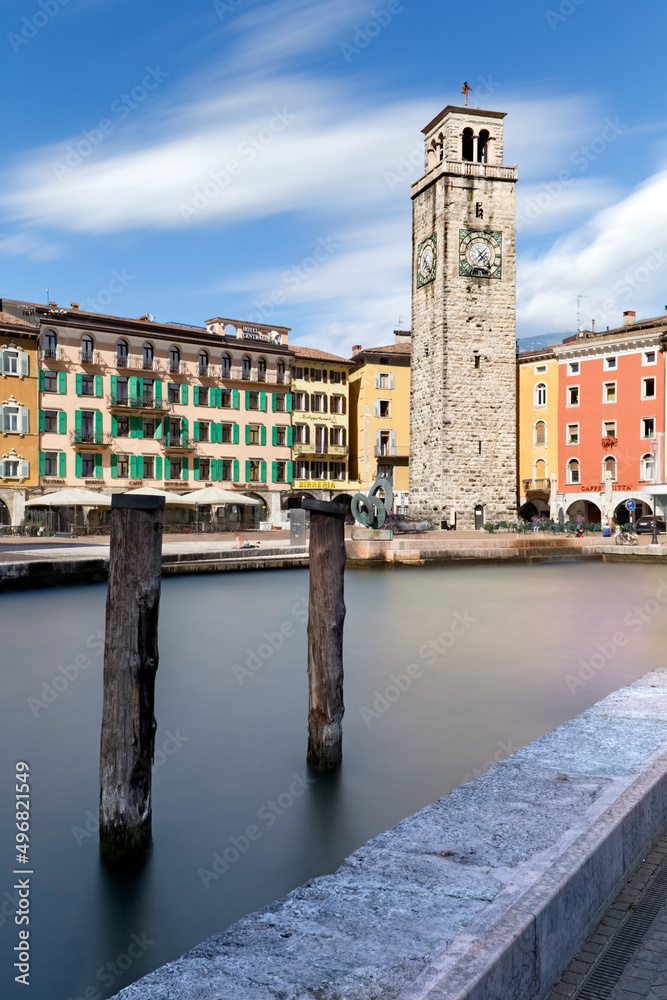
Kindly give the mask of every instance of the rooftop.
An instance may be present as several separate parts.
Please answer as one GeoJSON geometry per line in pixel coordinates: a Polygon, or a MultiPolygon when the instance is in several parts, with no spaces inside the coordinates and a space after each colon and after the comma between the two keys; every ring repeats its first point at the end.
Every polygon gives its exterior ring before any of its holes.
{"type": "Polygon", "coordinates": [[[293,345],[289,346],[297,359],[308,359],[335,362],[341,364],[349,364],[349,359],[332,354],[318,349],[305,346],[293,345]]]}

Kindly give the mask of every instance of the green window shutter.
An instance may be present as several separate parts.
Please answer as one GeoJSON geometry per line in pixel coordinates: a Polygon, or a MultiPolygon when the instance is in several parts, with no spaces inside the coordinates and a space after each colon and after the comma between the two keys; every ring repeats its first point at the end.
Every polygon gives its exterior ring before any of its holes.
{"type": "Polygon", "coordinates": [[[187,443],[188,435],[188,422],[187,418],[182,418],[181,423],[181,433],[182,441],[187,443]]]}
{"type": "Polygon", "coordinates": [[[239,425],[236,423],[234,423],[232,429],[232,444],[239,444],[239,425]]]}
{"type": "Polygon", "coordinates": [[[75,390],[77,395],[82,395],[82,373],[77,373],[75,377],[75,390]]]}
{"type": "Polygon", "coordinates": [[[99,453],[95,455],[95,474],[96,478],[103,478],[103,454],[99,453]]]}
{"type": "Polygon", "coordinates": [[[80,410],[75,410],[75,429],[76,433],[81,432],[82,426],[82,414],[80,410]]]}
{"type": "Polygon", "coordinates": [[[103,396],[103,376],[99,375],[95,375],[95,396],[99,398],[103,396]]]}
{"type": "Polygon", "coordinates": [[[66,478],[67,462],[67,456],[65,452],[60,452],[59,457],[59,478],[66,478]]]}
{"type": "Polygon", "coordinates": [[[154,385],[154,397],[156,401],[162,401],[162,380],[155,380],[154,385]]]}
{"type": "Polygon", "coordinates": [[[38,391],[44,391],[45,379],[45,373],[43,370],[39,370],[38,377],[38,391]]]}
{"type": "Polygon", "coordinates": [[[272,444],[273,446],[277,446],[277,441],[278,429],[276,425],[272,425],[272,444]]]}
{"type": "Polygon", "coordinates": [[[245,444],[248,445],[250,444],[251,434],[251,428],[249,424],[245,424],[245,444]]]}
{"type": "Polygon", "coordinates": [[[61,434],[65,434],[67,431],[67,414],[64,410],[59,412],[58,417],[58,432],[61,434]]]}
{"type": "Polygon", "coordinates": [[[193,457],[193,477],[195,481],[199,481],[200,477],[200,462],[199,457],[193,457]]]}
{"type": "Polygon", "coordinates": [[[138,478],[137,469],[137,456],[133,454],[130,458],[130,478],[134,479],[138,478]]]}
{"type": "Polygon", "coordinates": [[[293,480],[293,464],[290,460],[286,464],[286,481],[291,483],[293,480]]]}
{"type": "Polygon", "coordinates": [[[285,397],[285,402],[286,412],[292,412],[293,407],[292,406],[292,393],[287,393],[285,397]]]}
{"type": "Polygon", "coordinates": [[[103,435],[103,413],[99,410],[95,415],[95,433],[96,443],[102,443],[103,435]]]}
{"type": "Polygon", "coordinates": [[[129,435],[132,439],[136,437],[136,416],[130,416],[129,421],[129,435]]]}
{"type": "Polygon", "coordinates": [[[80,453],[76,453],[75,458],[75,476],[81,479],[82,475],[82,457],[80,453]]]}
{"type": "Polygon", "coordinates": [[[137,435],[136,433],[137,438],[143,438],[143,418],[140,416],[136,418],[137,426],[137,435]]]}
{"type": "Polygon", "coordinates": [[[117,375],[113,373],[110,377],[110,390],[113,397],[117,396],[117,375]]]}
{"type": "Polygon", "coordinates": [[[187,384],[181,384],[181,404],[187,405],[188,401],[188,388],[187,384]]]}
{"type": "Polygon", "coordinates": [[[266,434],[266,427],[263,423],[260,427],[260,442],[261,446],[266,446],[267,435],[266,434]]]}
{"type": "Polygon", "coordinates": [[[209,443],[217,443],[217,430],[218,424],[212,421],[209,426],[209,443]]]}
{"type": "Polygon", "coordinates": [[[43,451],[39,451],[39,467],[38,465],[39,476],[45,476],[45,454],[43,451]]]}
{"type": "Polygon", "coordinates": [[[272,477],[271,481],[274,483],[278,482],[277,481],[277,471],[278,465],[277,461],[272,461],[271,466],[272,464],[272,477]]]}
{"type": "Polygon", "coordinates": [[[264,461],[260,461],[260,481],[264,483],[266,482],[267,470],[267,463],[264,461]]]}
{"type": "Polygon", "coordinates": [[[293,428],[288,426],[287,430],[286,441],[288,447],[292,447],[293,443],[293,428]]]}
{"type": "Polygon", "coordinates": [[[128,393],[131,400],[135,398],[139,395],[138,385],[139,379],[135,376],[130,376],[128,380],[128,393]]]}
{"type": "Polygon", "coordinates": [[[112,453],[110,456],[110,472],[111,478],[117,478],[117,455],[112,453]]]}
{"type": "Polygon", "coordinates": [[[250,409],[250,391],[246,389],[245,394],[245,409],[246,411],[250,409]]]}
{"type": "Polygon", "coordinates": [[[277,395],[276,393],[272,393],[272,412],[276,412],[277,407],[276,398],[277,400],[277,395]]]}
{"type": "Polygon", "coordinates": [[[193,424],[193,440],[198,441],[199,439],[199,421],[194,421],[193,424]]]}
{"type": "Polygon", "coordinates": [[[155,478],[161,480],[162,478],[162,468],[163,460],[161,456],[157,456],[155,460],[155,478]]]}
{"type": "Polygon", "coordinates": [[[210,481],[214,482],[218,481],[218,476],[217,471],[218,463],[216,459],[212,459],[210,463],[210,481]]]}
{"type": "Polygon", "coordinates": [[[245,465],[245,481],[248,482],[250,481],[251,469],[251,464],[250,460],[246,460],[245,465]]]}
{"type": "Polygon", "coordinates": [[[194,385],[193,390],[193,405],[198,406],[199,404],[199,387],[194,385]]]}
{"type": "Polygon", "coordinates": [[[171,466],[170,459],[165,456],[164,461],[164,476],[165,480],[169,480],[171,477],[171,466]]]}
{"type": "Polygon", "coordinates": [[[182,461],[182,480],[188,480],[189,476],[189,462],[188,457],[184,457],[182,461]]]}
{"type": "Polygon", "coordinates": [[[223,389],[218,387],[217,392],[217,402],[218,408],[222,408],[223,404],[223,389]]]}
{"type": "Polygon", "coordinates": [[[235,389],[232,392],[232,408],[239,410],[239,390],[235,389]]]}
{"type": "Polygon", "coordinates": [[[137,394],[139,397],[143,397],[144,388],[143,383],[143,378],[138,376],[136,380],[137,384],[137,394]]]}
{"type": "MultiPolygon", "coordinates": [[[[163,425],[166,422],[159,418],[156,420],[154,436],[156,440],[161,440],[163,436],[163,425]]],[[[160,476],[156,478],[161,478],[160,476]]]]}
{"type": "Polygon", "coordinates": [[[233,481],[238,483],[239,479],[239,461],[235,459],[233,462],[233,481]]]}
{"type": "Polygon", "coordinates": [[[260,411],[267,411],[267,394],[264,392],[260,392],[259,397],[259,407],[260,411]]]}
{"type": "Polygon", "coordinates": [[[67,373],[63,371],[58,373],[58,394],[67,394],[67,373]]]}
{"type": "Polygon", "coordinates": [[[39,410],[38,425],[39,433],[43,433],[45,428],[45,411],[42,409],[39,410]]]}

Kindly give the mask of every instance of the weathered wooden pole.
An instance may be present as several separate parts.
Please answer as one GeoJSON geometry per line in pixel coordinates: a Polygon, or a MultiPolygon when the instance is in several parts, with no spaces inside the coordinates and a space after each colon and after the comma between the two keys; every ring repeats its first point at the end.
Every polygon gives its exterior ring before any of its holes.
{"type": "Polygon", "coordinates": [[[151,846],[151,774],[156,726],[154,714],[154,687],[158,661],[157,637],[160,593],[164,497],[119,494],[112,496],[109,578],[106,612],[103,709],[100,758],[100,808],[99,813],[100,851],[103,859],[117,862],[130,861],[147,853],[151,846]]]}
{"type": "Polygon", "coordinates": [[[343,678],[343,630],[345,614],[344,593],[345,544],[344,535],[345,508],[343,504],[303,499],[302,508],[310,512],[310,536],[309,551],[310,573],[308,636],[309,713],[308,720],[308,763],[319,771],[327,771],[340,765],[342,758],[343,678]]]}

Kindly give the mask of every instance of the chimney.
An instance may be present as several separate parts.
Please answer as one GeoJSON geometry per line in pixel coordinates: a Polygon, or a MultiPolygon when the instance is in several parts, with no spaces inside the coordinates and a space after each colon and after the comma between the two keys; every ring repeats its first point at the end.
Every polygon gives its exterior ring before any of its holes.
{"type": "Polygon", "coordinates": [[[411,330],[394,330],[395,344],[399,344],[408,343],[411,341],[411,330]]]}
{"type": "Polygon", "coordinates": [[[594,335],[595,331],[595,319],[592,319],[591,324],[591,331],[594,335]]]}
{"type": "Polygon", "coordinates": [[[362,345],[354,345],[352,348],[352,354],[353,356],[362,351],[362,345]]]}
{"type": "Polygon", "coordinates": [[[623,314],[623,326],[632,325],[636,320],[636,311],[624,311],[623,314]]]}
{"type": "Polygon", "coordinates": [[[79,308],[79,303],[73,302],[71,304],[71,308],[74,310],[78,310],[79,308]]]}

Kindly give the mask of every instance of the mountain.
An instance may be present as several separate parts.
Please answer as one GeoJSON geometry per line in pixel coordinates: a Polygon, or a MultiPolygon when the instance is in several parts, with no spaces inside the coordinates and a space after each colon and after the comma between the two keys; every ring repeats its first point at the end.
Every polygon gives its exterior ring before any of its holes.
{"type": "Polygon", "coordinates": [[[532,337],[524,337],[517,340],[517,351],[520,353],[532,350],[537,350],[559,344],[567,337],[573,334],[570,332],[563,332],[559,333],[552,333],[540,335],[532,337]]]}

